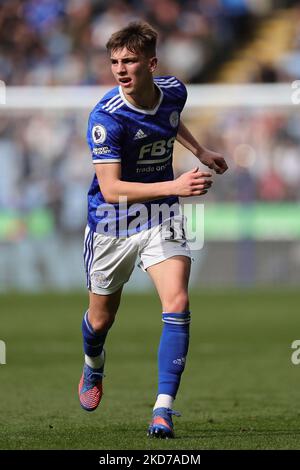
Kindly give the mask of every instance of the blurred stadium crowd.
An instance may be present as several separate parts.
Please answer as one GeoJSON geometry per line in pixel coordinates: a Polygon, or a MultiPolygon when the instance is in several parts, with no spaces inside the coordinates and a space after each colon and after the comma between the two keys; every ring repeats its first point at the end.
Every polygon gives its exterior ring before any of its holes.
{"type": "MultiPolygon", "coordinates": [[[[111,34],[132,20],[144,19],[150,22],[157,30],[160,36],[159,50],[160,64],[159,74],[172,72],[184,81],[191,82],[205,81],[218,64],[226,60],[234,49],[250,36],[261,18],[269,14],[273,7],[281,5],[286,6],[296,2],[272,0],[113,0],[108,2],[100,0],[0,0],[0,63],[1,79],[8,85],[78,85],[111,84],[112,80],[107,64],[105,45],[111,34]]],[[[274,80],[272,73],[264,73],[261,78],[274,80]]]]}
{"type": "MultiPolygon", "coordinates": [[[[111,33],[133,20],[142,18],[149,21],[160,33],[159,57],[161,66],[158,74],[174,74],[187,83],[200,83],[208,79],[215,67],[228,59],[234,49],[249,37],[257,24],[275,6],[289,6],[293,1],[249,0],[117,0],[107,2],[100,0],[0,0],[0,78],[8,85],[109,85],[113,84],[105,50],[105,44],[111,33]]],[[[83,271],[71,268],[74,261],[81,263],[79,244],[86,221],[86,195],[93,173],[89,152],[85,139],[88,111],[62,111],[45,109],[32,111],[13,110],[0,114],[0,242],[5,245],[0,261],[0,284],[32,289],[47,285],[64,288],[83,285],[83,271]],[[17,264],[11,262],[12,258],[20,260],[17,264]],[[27,268],[18,269],[19,262],[27,268]]],[[[206,202],[300,202],[300,139],[299,112],[292,106],[285,109],[235,108],[217,111],[213,119],[206,117],[206,111],[199,109],[198,122],[190,122],[193,132],[203,144],[224,154],[231,170],[217,179],[217,183],[205,197],[206,202]]],[[[300,77],[300,15],[295,15],[295,32],[290,49],[275,65],[262,66],[261,73],[249,76],[247,81],[291,81],[300,77]]],[[[177,149],[175,163],[176,175],[195,166],[195,158],[177,149]]]]}
{"type": "MultiPolygon", "coordinates": [[[[0,185],[0,209],[20,210],[25,213],[34,209],[46,207],[54,214],[56,227],[64,232],[80,232],[85,222],[86,214],[86,195],[92,176],[93,170],[85,138],[86,114],[78,111],[74,114],[35,113],[30,116],[23,114],[17,116],[0,119],[0,158],[1,162],[0,185]]],[[[238,108],[218,113],[214,125],[205,129],[205,121],[199,132],[199,140],[208,147],[222,152],[228,161],[231,171],[218,180],[213,189],[205,196],[206,201],[232,202],[279,201],[300,201],[300,161],[299,156],[300,138],[299,115],[292,112],[252,110],[239,110],[238,108]]],[[[196,158],[181,151],[175,160],[176,173],[189,170],[196,164],[196,158]]]]}
{"type": "MultiPolygon", "coordinates": [[[[242,109],[237,108],[225,111],[219,110],[214,117],[213,125],[200,120],[199,141],[209,148],[215,149],[225,156],[231,170],[222,177],[218,177],[212,191],[206,195],[207,201],[251,203],[256,202],[291,202],[300,201],[300,160],[299,156],[300,142],[300,130],[298,124],[299,117],[298,112],[291,109],[287,111],[260,109],[242,109]]],[[[195,162],[195,158],[186,156],[177,160],[177,169],[182,171],[192,167],[195,162]]]]}
{"type": "MultiPolygon", "coordinates": [[[[93,175],[93,170],[88,148],[84,138],[88,112],[79,111],[73,112],[51,111],[28,113],[20,110],[0,119],[0,244],[1,248],[0,267],[0,289],[8,286],[18,289],[42,289],[46,286],[58,289],[67,289],[84,286],[81,250],[83,230],[86,223],[87,191],[93,175]]],[[[199,140],[210,148],[221,151],[226,157],[230,169],[225,175],[214,177],[215,184],[202,201],[206,204],[223,203],[255,205],[259,203],[300,203],[300,161],[299,157],[300,141],[299,113],[291,107],[285,110],[247,109],[234,108],[218,112],[211,127],[203,118],[203,124],[198,130],[199,140]]],[[[220,258],[213,259],[214,247],[209,253],[204,277],[194,272],[194,283],[202,282],[215,283],[220,258]]],[[[195,157],[182,151],[178,145],[176,151],[175,167],[176,173],[193,168],[197,162],[195,157]]],[[[135,290],[149,287],[147,277],[136,274],[132,281],[135,290]]],[[[219,274],[218,283],[242,282],[239,274],[233,273],[231,278],[219,274]]],[[[283,266],[281,257],[275,272],[272,266],[266,276],[265,283],[276,274],[278,266],[283,266]]],[[[226,262],[231,266],[238,262],[233,255],[226,262]]],[[[228,254],[228,243],[220,251],[219,256],[228,254]]],[[[262,259],[261,273],[268,264],[262,259]]],[[[282,257],[288,263],[285,250],[282,257]]],[[[293,278],[285,276],[284,283],[293,278]]],[[[189,113],[185,122],[189,123],[189,113]]],[[[209,239],[205,245],[209,249],[209,239]]],[[[194,125],[195,135],[198,128],[194,125]]],[[[196,266],[201,269],[201,263],[196,266]]]]}

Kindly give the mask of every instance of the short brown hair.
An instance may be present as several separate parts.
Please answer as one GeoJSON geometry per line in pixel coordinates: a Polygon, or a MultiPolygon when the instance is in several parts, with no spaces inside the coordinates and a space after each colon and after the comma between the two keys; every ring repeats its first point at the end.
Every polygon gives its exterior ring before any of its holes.
{"type": "Polygon", "coordinates": [[[143,54],[148,57],[154,57],[156,54],[156,45],[158,34],[149,24],[145,22],[138,21],[136,22],[132,22],[122,29],[114,33],[110,38],[106,45],[106,47],[109,53],[114,50],[123,49],[125,46],[130,52],[135,53],[139,52],[143,54]]]}

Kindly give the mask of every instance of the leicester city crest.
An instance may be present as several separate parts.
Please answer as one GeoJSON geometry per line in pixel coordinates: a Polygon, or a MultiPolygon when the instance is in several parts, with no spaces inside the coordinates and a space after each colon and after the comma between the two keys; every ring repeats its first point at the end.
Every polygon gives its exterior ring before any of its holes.
{"type": "Polygon", "coordinates": [[[179,113],[177,111],[173,111],[170,115],[169,121],[172,127],[175,128],[178,126],[179,122],[179,113]]]}
{"type": "Polygon", "coordinates": [[[103,143],[106,139],[106,130],[104,126],[99,124],[96,125],[92,127],[92,137],[95,144],[99,144],[103,143]]]}
{"type": "Polygon", "coordinates": [[[92,275],[92,281],[94,286],[100,288],[104,288],[108,286],[110,281],[109,280],[103,272],[99,271],[95,271],[92,275]]]}

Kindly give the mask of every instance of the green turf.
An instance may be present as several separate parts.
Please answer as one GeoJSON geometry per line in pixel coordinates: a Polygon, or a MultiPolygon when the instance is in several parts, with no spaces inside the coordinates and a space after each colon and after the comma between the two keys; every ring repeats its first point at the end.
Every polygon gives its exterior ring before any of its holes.
{"type": "Polygon", "coordinates": [[[100,408],[90,415],[79,408],[77,394],[77,384],[81,373],[82,361],[80,323],[86,303],[86,294],[54,295],[1,295],[0,300],[1,319],[0,338],[7,344],[7,365],[0,365],[0,398],[1,408],[0,449],[256,449],[300,449],[300,367],[291,363],[291,342],[300,338],[300,293],[277,291],[261,292],[223,292],[191,293],[192,331],[189,357],[175,409],[182,411],[182,418],[176,418],[176,439],[165,441],[147,439],[146,432],[156,391],[156,351],[161,329],[160,304],[154,296],[124,296],[118,319],[107,341],[107,361],[104,398],[100,408]]]}

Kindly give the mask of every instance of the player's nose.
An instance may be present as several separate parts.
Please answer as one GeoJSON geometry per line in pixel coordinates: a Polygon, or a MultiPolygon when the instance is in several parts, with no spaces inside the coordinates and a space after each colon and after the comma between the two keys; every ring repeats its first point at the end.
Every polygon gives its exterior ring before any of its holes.
{"type": "Polygon", "coordinates": [[[121,74],[125,72],[126,74],[126,68],[124,63],[120,62],[117,64],[116,71],[119,74],[121,74]]]}

